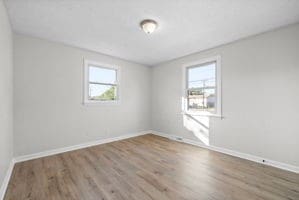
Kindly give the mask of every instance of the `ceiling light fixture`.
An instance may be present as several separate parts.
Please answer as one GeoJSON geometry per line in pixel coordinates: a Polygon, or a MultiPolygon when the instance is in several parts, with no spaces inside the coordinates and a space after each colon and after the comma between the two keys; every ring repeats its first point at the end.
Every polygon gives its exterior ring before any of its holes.
{"type": "Polygon", "coordinates": [[[155,31],[158,26],[157,22],[153,20],[149,19],[145,19],[147,20],[143,20],[140,24],[141,27],[145,33],[150,34],[155,31]]]}

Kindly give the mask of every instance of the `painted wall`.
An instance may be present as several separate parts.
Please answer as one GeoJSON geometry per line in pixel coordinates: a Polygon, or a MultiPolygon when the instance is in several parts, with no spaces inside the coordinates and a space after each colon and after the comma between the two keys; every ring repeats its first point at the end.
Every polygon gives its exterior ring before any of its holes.
{"type": "Polygon", "coordinates": [[[30,154],[53,149],[101,139],[119,136],[125,134],[134,133],[150,129],[150,68],[142,65],[136,64],[119,59],[83,50],[44,40],[19,35],[15,35],[14,40],[14,56],[15,64],[14,68],[15,122],[15,156],[30,154]],[[90,60],[113,65],[117,65],[121,67],[121,83],[120,87],[121,97],[121,101],[120,105],[82,105],[83,97],[83,58],[90,60]]]}
{"type": "MultiPolygon", "coordinates": [[[[182,65],[220,54],[222,60],[222,107],[224,119],[216,118],[210,118],[208,125],[208,137],[210,145],[258,156],[293,165],[299,166],[299,127],[298,123],[299,113],[299,23],[285,28],[263,34],[206,51],[198,53],[165,63],[154,67],[152,73],[152,126],[153,130],[198,140],[201,130],[197,122],[181,114],[182,86],[182,65]]],[[[198,119],[205,124],[207,119],[198,119]]],[[[206,133],[203,128],[202,132],[206,133]]]]}
{"type": "MultiPolygon", "coordinates": [[[[9,165],[12,159],[13,153],[13,91],[13,74],[12,49],[12,33],[5,7],[2,0],[0,0],[0,187],[1,187],[9,165]]],[[[0,193],[1,196],[1,190],[0,193]]]]}
{"type": "Polygon", "coordinates": [[[20,35],[14,35],[14,59],[15,63],[14,84],[15,155],[19,156],[111,137],[152,129],[158,131],[201,141],[206,136],[210,145],[258,156],[292,165],[299,166],[299,127],[297,123],[299,116],[299,81],[298,77],[299,71],[299,23],[285,28],[263,34],[206,51],[191,55],[150,68],[108,56],[39,39],[20,35]],[[204,118],[196,116],[188,117],[182,114],[181,106],[182,96],[182,65],[210,57],[220,55],[222,59],[222,101],[223,119],[217,118],[204,118]],[[121,66],[121,104],[107,106],[82,106],[83,92],[83,58],[100,62],[104,62],[121,66]],[[198,126],[198,121],[206,125],[208,129],[198,126]]]}

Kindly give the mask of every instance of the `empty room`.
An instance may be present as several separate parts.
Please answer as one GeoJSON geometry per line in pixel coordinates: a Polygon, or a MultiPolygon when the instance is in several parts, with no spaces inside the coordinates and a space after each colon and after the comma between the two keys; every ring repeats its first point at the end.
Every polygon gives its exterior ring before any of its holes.
{"type": "Polygon", "coordinates": [[[299,0],[82,0],[0,0],[0,200],[299,200],[299,0]]]}

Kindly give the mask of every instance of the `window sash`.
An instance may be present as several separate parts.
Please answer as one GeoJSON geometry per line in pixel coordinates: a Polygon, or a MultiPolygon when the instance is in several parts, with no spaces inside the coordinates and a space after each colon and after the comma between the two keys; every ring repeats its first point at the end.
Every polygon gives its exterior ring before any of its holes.
{"type": "Polygon", "coordinates": [[[113,100],[107,99],[93,99],[93,96],[92,98],[88,92],[88,100],[98,102],[102,102],[113,101],[117,101],[119,97],[118,92],[118,85],[116,84],[97,83],[89,82],[88,87],[89,89],[90,85],[91,84],[95,85],[99,85],[110,86],[115,87],[115,94],[114,94],[115,96],[113,100]]]}
{"type": "Polygon", "coordinates": [[[107,85],[116,86],[119,84],[105,83],[97,82],[93,82],[89,81],[88,83],[90,84],[103,85],[107,85]]]}
{"type": "MultiPolygon", "coordinates": [[[[101,99],[93,99],[90,95],[88,92],[88,100],[93,101],[100,101],[98,102],[105,101],[114,101],[118,100],[118,84],[116,83],[111,83],[97,82],[89,81],[88,83],[88,87],[90,87],[90,84],[97,85],[111,86],[115,87],[115,99],[111,100],[101,99]]],[[[90,66],[94,67],[103,68],[105,67],[101,67],[92,65],[89,65],[88,67],[88,71],[90,66]]],[[[117,70],[115,70],[116,72],[116,76],[115,78],[117,82],[117,70]]],[[[106,69],[108,69],[108,68],[104,68],[106,69]]],[[[111,70],[113,70],[112,68],[111,70]]]]}
{"type": "Polygon", "coordinates": [[[83,103],[87,105],[95,105],[99,104],[106,105],[119,105],[120,103],[120,70],[121,70],[119,66],[111,65],[103,63],[99,63],[92,61],[88,60],[84,60],[84,94],[83,103]],[[114,98],[112,99],[104,99],[106,98],[100,99],[93,99],[93,98],[90,94],[90,85],[94,85],[95,87],[104,86],[109,86],[114,87],[114,98]],[[95,80],[91,81],[90,76],[90,67],[94,67],[102,69],[106,69],[115,71],[114,80],[110,82],[105,82],[104,78],[102,83],[100,79],[95,81],[95,80]]]}
{"type": "Polygon", "coordinates": [[[216,114],[217,90],[217,77],[216,79],[217,71],[217,62],[215,61],[210,61],[212,62],[208,62],[202,63],[198,65],[191,66],[186,68],[187,75],[186,86],[187,86],[186,90],[187,108],[188,112],[189,110],[203,111],[207,111],[208,107],[204,107],[205,104],[207,104],[207,98],[205,95],[205,90],[208,89],[213,89],[216,91],[214,92],[215,98],[215,102],[214,111],[210,113],[216,114]],[[189,81],[189,74],[191,69],[204,67],[210,65],[213,64],[215,65],[215,78],[209,79],[203,79],[191,81],[189,81]],[[202,108],[192,109],[190,107],[190,99],[203,99],[203,103],[202,108]],[[194,81],[200,82],[204,85],[199,87],[194,88],[190,88],[190,82],[196,82],[194,81]],[[192,91],[196,92],[201,91],[201,94],[198,95],[198,97],[190,97],[190,92],[192,92],[192,91]],[[215,81],[215,86],[211,86],[205,85],[205,81],[207,81],[208,80],[213,80],[214,83],[215,81]],[[199,97],[202,96],[202,98],[199,97]]]}
{"type": "Polygon", "coordinates": [[[186,104],[187,108],[186,108],[189,112],[190,110],[194,111],[195,110],[199,112],[202,111],[206,111],[210,108],[209,107],[205,107],[196,109],[191,109],[190,106],[190,99],[206,99],[206,100],[204,100],[207,105],[207,99],[208,98],[205,94],[204,90],[207,89],[213,89],[216,91],[213,93],[215,97],[214,104],[214,111],[212,112],[208,111],[211,112],[209,113],[216,114],[217,110],[217,87],[202,87],[202,90],[195,88],[197,89],[186,89],[186,94],[187,106],[186,104]],[[198,97],[190,97],[190,92],[192,92],[192,91],[196,92],[200,91],[204,91],[200,94],[198,94],[198,97]],[[199,97],[202,96],[202,98],[199,97]]]}
{"type": "MultiPolygon", "coordinates": [[[[184,84],[183,91],[184,96],[182,104],[183,112],[186,112],[190,114],[206,116],[211,116],[222,117],[221,100],[221,56],[215,56],[191,63],[183,65],[183,82],[184,84]],[[211,63],[215,64],[215,73],[214,82],[209,84],[209,82],[204,88],[202,83],[196,84],[192,84],[194,77],[190,83],[189,79],[190,73],[189,69],[201,67],[211,64],[211,63]],[[203,108],[195,109],[203,104],[201,103],[197,103],[196,100],[196,97],[190,97],[190,92],[195,91],[200,91],[200,90],[204,92],[210,89],[214,91],[207,91],[205,99],[205,106],[210,109],[203,108]],[[193,101],[196,105],[192,105],[193,101]],[[191,83],[193,88],[188,88],[192,86],[191,83]],[[198,85],[200,87],[195,87],[198,85]],[[214,104],[215,105],[211,105],[211,103],[214,104]],[[193,110],[192,107],[193,106],[193,110]]],[[[202,99],[204,96],[202,95],[197,98],[198,99],[202,99]]]]}

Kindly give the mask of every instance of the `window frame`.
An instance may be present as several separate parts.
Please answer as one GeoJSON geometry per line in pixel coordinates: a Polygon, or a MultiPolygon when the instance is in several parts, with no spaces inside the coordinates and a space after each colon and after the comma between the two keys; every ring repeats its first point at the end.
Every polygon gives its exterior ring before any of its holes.
{"type": "Polygon", "coordinates": [[[183,89],[182,108],[183,114],[196,115],[203,116],[218,117],[222,117],[222,92],[221,81],[222,83],[221,76],[221,56],[217,55],[219,56],[215,56],[206,58],[193,62],[187,63],[183,65],[183,89]],[[187,101],[188,95],[188,71],[190,68],[194,68],[202,65],[202,66],[209,63],[213,63],[214,61],[216,64],[216,84],[215,88],[216,90],[215,95],[216,93],[216,98],[215,113],[211,113],[206,111],[192,111],[188,110],[188,99],[187,101]]]}
{"type": "Polygon", "coordinates": [[[110,64],[97,62],[85,59],[84,60],[84,79],[83,98],[83,104],[86,105],[119,105],[120,103],[120,72],[121,74],[120,68],[119,66],[113,65],[110,64]],[[93,100],[89,99],[89,84],[94,82],[89,81],[89,66],[96,67],[103,69],[108,69],[117,71],[116,72],[116,80],[114,84],[101,83],[97,82],[97,84],[104,85],[114,85],[116,88],[116,99],[114,100],[93,100]]]}

